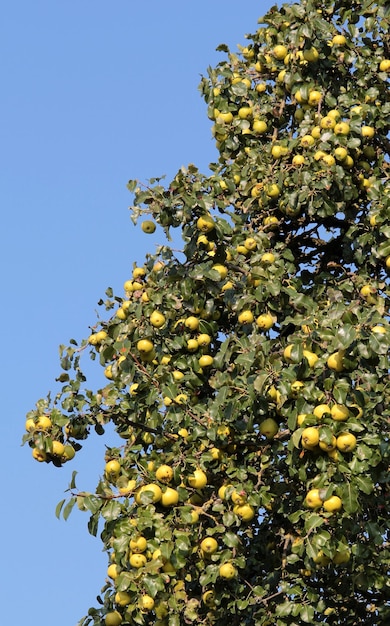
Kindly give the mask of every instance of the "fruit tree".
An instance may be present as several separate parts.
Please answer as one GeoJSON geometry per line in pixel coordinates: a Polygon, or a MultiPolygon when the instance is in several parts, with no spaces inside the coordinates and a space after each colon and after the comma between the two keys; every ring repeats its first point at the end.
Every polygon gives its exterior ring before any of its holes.
{"type": "Polygon", "coordinates": [[[27,418],[25,439],[37,461],[63,465],[77,455],[90,430],[102,435],[111,421],[118,435],[118,447],[108,447],[95,493],[79,492],[72,476],[69,499],[58,504],[57,513],[67,517],[75,504],[89,515],[88,530],[100,535],[108,556],[98,603],[79,624],[177,626],[185,624],[256,626],[298,624],[382,625],[390,622],[389,476],[390,216],[389,142],[390,8],[387,0],[306,0],[271,9],[235,54],[222,44],[224,59],[202,79],[200,89],[207,104],[218,155],[205,176],[193,165],[180,169],[169,185],[156,178],[147,183],[128,182],[133,195],[132,218],[146,234],[154,232],[156,222],[166,231],[167,242],[130,271],[122,293],[115,296],[109,288],[102,302],[104,320],[92,324],[88,339],[63,347],[59,380],[63,386],[53,400],[40,400],[27,418]],[[103,367],[101,389],[88,391],[79,360],[86,353],[103,367]],[[171,229],[180,229],[183,243],[180,253],[168,245],[171,229]]]}

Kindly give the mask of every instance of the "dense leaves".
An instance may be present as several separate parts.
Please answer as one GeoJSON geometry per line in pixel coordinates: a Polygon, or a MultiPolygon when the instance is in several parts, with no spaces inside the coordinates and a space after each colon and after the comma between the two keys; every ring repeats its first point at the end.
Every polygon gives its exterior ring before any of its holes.
{"type": "Polygon", "coordinates": [[[207,104],[219,157],[207,177],[192,165],[181,169],[166,187],[158,178],[145,185],[130,180],[128,189],[134,194],[133,221],[145,215],[142,231],[152,232],[157,221],[170,237],[171,228],[180,228],[185,247],[180,252],[163,245],[132,271],[120,296],[109,291],[100,303],[107,313],[80,345],[60,346],[62,388],[53,401],[42,399],[28,416],[26,438],[36,459],[61,465],[72,458],[92,429],[101,435],[110,421],[120,437],[117,448],[109,448],[95,494],[78,491],[73,474],[68,501],[59,502],[56,513],[67,518],[74,506],[90,513],[89,532],[101,535],[108,558],[107,579],[97,603],[80,624],[150,624],[175,626],[181,624],[281,625],[294,624],[385,624],[389,619],[389,381],[390,213],[389,146],[390,115],[389,86],[390,59],[389,8],[386,2],[306,1],[271,9],[237,55],[221,45],[228,58],[202,79],[200,89],[207,104]],[[87,390],[79,359],[86,350],[103,368],[106,381],[98,391],[87,390]]]}

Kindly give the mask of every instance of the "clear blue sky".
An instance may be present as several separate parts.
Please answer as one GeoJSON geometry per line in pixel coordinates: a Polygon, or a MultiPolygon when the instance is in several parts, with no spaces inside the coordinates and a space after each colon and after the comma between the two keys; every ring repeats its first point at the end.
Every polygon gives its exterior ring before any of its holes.
{"type": "MultiPolygon", "coordinates": [[[[120,293],[135,261],[142,261],[146,252],[163,241],[162,235],[145,236],[131,224],[128,209],[131,199],[125,185],[129,178],[145,179],[163,174],[171,176],[183,165],[194,162],[204,171],[216,155],[204,104],[197,89],[201,74],[223,57],[214,50],[219,43],[244,44],[244,33],[255,31],[258,18],[273,4],[268,1],[184,2],[180,0],[140,2],[129,0],[14,0],[3,5],[0,29],[0,43],[2,95],[0,101],[0,149],[1,245],[3,413],[0,423],[2,495],[0,522],[2,546],[1,623],[34,626],[74,626],[93,604],[105,578],[107,564],[100,540],[88,536],[86,515],[75,510],[67,522],[55,519],[55,504],[63,498],[73,469],[79,471],[78,488],[92,491],[104,466],[104,438],[91,438],[76,459],[61,469],[34,462],[27,447],[20,448],[26,412],[55,385],[54,380],[58,373],[58,344],[88,336],[88,326],[95,322],[96,303],[109,285],[120,293]]],[[[89,385],[101,385],[101,371],[97,368],[89,385]]]]}

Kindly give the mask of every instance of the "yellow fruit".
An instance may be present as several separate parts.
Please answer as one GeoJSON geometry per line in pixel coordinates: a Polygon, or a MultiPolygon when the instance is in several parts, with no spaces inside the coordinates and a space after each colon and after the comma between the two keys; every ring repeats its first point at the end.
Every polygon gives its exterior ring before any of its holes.
{"type": "Polygon", "coordinates": [[[172,373],[173,379],[177,382],[181,381],[184,377],[184,373],[179,370],[174,370],[172,373]]]}
{"type": "MultiPolygon", "coordinates": [[[[266,83],[258,83],[255,88],[258,93],[263,93],[266,91],[267,87],[266,83]]],[[[260,63],[255,65],[256,71],[260,71],[260,69],[257,69],[260,67],[260,63]]]]}
{"type": "Polygon", "coordinates": [[[170,487],[167,487],[163,493],[162,492],[161,502],[162,506],[167,507],[173,506],[177,504],[179,500],[179,494],[177,490],[170,487]]]}
{"type": "Polygon", "coordinates": [[[226,579],[231,579],[237,576],[237,571],[235,567],[230,563],[225,563],[220,566],[219,571],[219,576],[226,579]]]}
{"type": "MultiPolygon", "coordinates": [[[[264,134],[267,130],[267,124],[264,120],[256,119],[255,119],[252,124],[252,129],[254,133],[259,134],[264,134]]],[[[256,89],[259,91],[258,87],[260,86],[258,85],[256,89]]]]}
{"type": "Polygon", "coordinates": [[[213,459],[216,460],[221,460],[223,457],[223,453],[221,449],[214,447],[213,446],[210,450],[210,453],[213,459]]]}
{"type": "Polygon", "coordinates": [[[299,155],[295,155],[292,160],[292,164],[295,166],[299,166],[304,164],[305,162],[305,158],[303,155],[297,154],[299,155]]]}
{"type": "Polygon", "coordinates": [[[263,223],[264,226],[269,228],[269,230],[276,230],[279,224],[279,221],[277,217],[275,216],[268,216],[264,218],[263,223]]]}
{"type": "Polygon", "coordinates": [[[182,393],[180,393],[174,398],[174,402],[177,404],[181,405],[186,404],[187,400],[188,402],[188,397],[186,394],[182,393]]]}
{"type": "Polygon", "coordinates": [[[184,323],[185,327],[193,331],[197,330],[199,327],[199,318],[198,318],[194,316],[189,316],[189,317],[185,319],[184,323]]]}
{"type": "Polygon", "coordinates": [[[307,49],[303,51],[303,56],[304,60],[310,62],[314,62],[318,60],[319,56],[319,54],[316,48],[312,47],[309,49],[307,49]]]}
{"type": "Polygon", "coordinates": [[[161,328],[165,323],[166,319],[164,315],[160,312],[159,311],[155,311],[151,314],[150,319],[150,323],[156,328],[161,328]]]}
{"type": "Polygon", "coordinates": [[[201,550],[204,554],[209,555],[213,554],[217,551],[218,547],[218,544],[216,540],[212,537],[208,537],[204,539],[203,539],[200,545],[201,550]]]}
{"type": "Polygon", "coordinates": [[[131,396],[135,396],[137,395],[137,391],[139,387],[139,384],[137,383],[133,383],[130,385],[129,392],[131,396]]]}
{"type": "Polygon", "coordinates": [[[158,467],[155,473],[157,479],[161,481],[162,482],[169,482],[172,480],[173,476],[173,469],[169,466],[164,464],[158,467]]]}
{"type": "Polygon", "coordinates": [[[213,590],[209,590],[205,592],[204,592],[202,596],[202,600],[205,605],[210,608],[214,607],[215,605],[215,593],[213,590]]]}
{"type": "Polygon", "coordinates": [[[335,159],[338,161],[344,161],[348,155],[346,148],[342,147],[337,147],[334,152],[335,159]]]}
{"type": "Polygon", "coordinates": [[[131,539],[129,544],[131,552],[137,554],[143,553],[146,550],[147,546],[147,541],[145,537],[141,536],[140,536],[135,539],[131,539]]]}
{"type": "Polygon", "coordinates": [[[333,434],[331,443],[327,443],[324,441],[319,441],[319,446],[321,450],[328,452],[328,453],[333,451],[336,447],[336,443],[337,441],[335,436],[333,434]]]}
{"type": "Polygon", "coordinates": [[[324,154],[322,158],[323,163],[324,163],[329,167],[334,165],[335,163],[336,162],[334,157],[330,154],[324,154]]]}
{"type": "Polygon", "coordinates": [[[302,147],[307,148],[313,146],[315,142],[315,138],[310,134],[309,136],[308,134],[301,137],[300,144],[302,147]]]}
{"type": "Polygon", "coordinates": [[[277,198],[280,194],[280,187],[276,184],[275,183],[267,186],[265,190],[266,194],[269,198],[277,198]]]}
{"type": "Polygon", "coordinates": [[[52,443],[52,451],[51,451],[54,456],[63,456],[65,449],[64,445],[60,441],[54,440],[52,443]]]}
{"type": "Polygon", "coordinates": [[[220,279],[223,280],[227,277],[228,271],[227,267],[221,264],[216,264],[212,266],[212,269],[218,272],[220,276],[220,279]]]}
{"type": "Polygon", "coordinates": [[[274,319],[272,315],[269,313],[259,315],[256,320],[256,324],[259,328],[264,330],[268,330],[272,327],[274,323],[274,319]]]}
{"type": "Polygon", "coordinates": [[[119,475],[121,467],[120,462],[117,460],[111,460],[106,463],[105,468],[105,473],[106,477],[110,480],[115,480],[119,475]]]}
{"type": "Polygon", "coordinates": [[[348,135],[350,131],[350,125],[346,122],[340,122],[335,125],[333,129],[335,134],[338,135],[348,135]]]}
{"type": "Polygon", "coordinates": [[[188,476],[188,482],[190,486],[196,489],[201,489],[206,486],[207,482],[207,476],[204,471],[200,469],[196,469],[193,473],[193,475],[188,476]]]}
{"type": "Polygon", "coordinates": [[[228,281],[221,287],[221,291],[223,292],[234,288],[234,284],[230,281],[228,281]]]}
{"type": "Polygon", "coordinates": [[[375,128],[370,126],[364,125],[361,129],[361,135],[366,138],[373,138],[375,134],[375,128]]]}
{"type": "Polygon", "coordinates": [[[183,438],[187,438],[189,435],[189,433],[187,429],[186,428],[182,428],[178,430],[178,435],[183,438]]]}
{"type": "Polygon", "coordinates": [[[160,501],[162,496],[162,492],[161,488],[157,485],[153,483],[147,484],[139,488],[135,495],[135,500],[138,505],[142,503],[141,495],[144,493],[148,495],[151,498],[152,502],[156,502],[160,501]]]}
{"type": "Polygon", "coordinates": [[[317,427],[308,427],[303,430],[301,436],[302,446],[307,449],[311,449],[318,445],[319,441],[319,431],[317,427]]]}
{"type": "Polygon", "coordinates": [[[332,45],[344,46],[346,43],[346,39],[344,35],[338,34],[340,35],[335,35],[332,39],[332,45]]]}
{"type": "Polygon", "coordinates": [[[328,512],[332,512],[340,510],[342,507],[342,501],[338,496],[334,495],[329,498],[323,502],[323,506],[324,510],[328,512]]]}
{"type": "Polygon", "coordinates": [[[197,229],[200,231],[204,233],[208,233],[209,232],[215,228],[215,224],[213,219],[209,216],[205,215],[198,218],[197,223],[197,229]]]}
{"type": "Polygon", "coordinates": [[[291,389],[291,393],[293,396],[297,396],[303,391],[304,387],[304,383],[301,381],[296,381],[292,383],[290,389],[291,389]]]}
{"type": "Polygon", "coordinates": [[[231,111],[223,113],[219,112],[217,116],[217,121],[220,123],[231,123],[233,120],[233,115],[231,111]]]}
{"type": "Polygon", "coordinates": [[[238,245],[236,249],[238,253],[244,255],[244,256],[248,256],[250,253],[250,251],[243,245],[238,245]]]}
{"type": "Polygon", "coordinates": [[[135,267],[133,270],[132,275],[134,279],[141,278],[146,275],[146,269],[142,267],[135,267]]]}
{"type": "Polygon", "coordinates": [[[253,313],[249,310],[243,310],[238,316],[238,320],[240,324],[246,324],[251,323],[255,320],[254,319],[253,313]]]}
{"type": "Polygon", "coordinates": [[[345,167],[349,169],[354,165],[354,161],[352,157],[349,155],[347,155],[343,162],[343,167],[345,167]]]}
{"type": "Polygon", "coordinates": [[[39,462],[41,462],[45,461],[47,457],[46,452],[37,448],[35,448],[32,450],[32,454],[33,458],[39,462]]]}
{"type": "Polygon", "coordinates": [[[313,509],[318,508],[322,505],[323,502],[319,494],[319,489],[314,488],[316,489],[311,489],[307,494],[305,500],[305,502],[308,507],[313,509]]]}
{"type": "Polygon", "coordinates": [[[107,570],[107,576],[114,580],[118,577],[119,573],[118,566],[114,563],[110,565],[107,570]]]}
{"type": "Polygon", "coordinates": [[[336,125],[336,121],[330,116],[326,116],[322,118],[320,122],[320,125],[322,129],[331,129],[335,127],[336,125]]]}
{"type": "Polygon", "coordinates": [[[265,265],[269,265],[273,264],[275,260],[275,256],[274,254],[269,252],[270,253],[265,253],[262,255],[260,260],[261,264],[265,265]]]}
{"type": "Polygon", "coordinates": [[[318,360],[318,356],[314,353],[308,350],[303,349],[303,356],[305,357],[309,364],[310,368],[313,368],[318,360]]]}
{"type": "Polygon", "coordinates": [[[346,421],[348,418],[350,414],[349,409],[345,406],[340,404],[336,404],[331,407],[331,414],[332,418],[336,421],[346,421]]]}
{"type": "Polygon", "coordinates": [[[136,488],[136,480],[132,479],[128,480],[121,485],[119,485],[119,480],[117,484],[117,485],[119,493],[122,495],[127,495],[133,492],[136,488]]]}
{"type": "Polygon", "coordinates": [[[343,371],[344,367],[343,362],[343,352],[339,351],[337,351],[329,356],[327,360],[327,366],[331,369],[337,372],[339,372],[343,371]]]}
{"type": "Polygon", "coordinates": [[[329,405],[325,404],[321,404],[314,407],[313,412],[313,413],[318,419],[322,419],[326,414],[331,414],[331,409],[329,405]]]}
{"type": "Polygon", "coordinates": [[[155,232],[156,228],[156,227],[155,223],[149,220],[145,220],[141,225],[141,228],[143,232],[147,234],[151,234],[155,232]]]}
{"type": "Polygon", "coordinates": [[[323,150],[319,150],[314,153],[314,159],[317,161],[321,161],[326,154],[323,150]]]}
{"type": "Polygon", "coordinates": [[[122,617],[118,611],[112,611],[108,613],[107,613],[105,617],[105,626],[119,626],[122,622],[122,617]]]}
{"type": "Polygon", "coordinates": [[[238,110],[238,117],[241,119],[246,119],[251,116],[253,111],[252,107],[244,106],[238,110]]]}
{"type": "Polygon", "coordinates": [[[246,503],[247,497],[246,493],[241,491],[241,492],[234,490],[231,494],[231,499],[235,505],[242,505],[246,503]]]}
{"type": "Polygon", "coordinates": [[[144,353],[150,353],[153,349],[153,344],[150,340],[146,339],[142,339],[137,342],[137,348],[139,352],[144,353]]]}
{"type": "Polygon", "coordinates": [[[115,603],[123,607],[129,605],[131,602],[131,597],[127,592],[121,591],[117,591],[114,598],[115,599],[115,603]]]}
{"type": "Polygon", "coordinates": [[[380,325],[375,325],[371,330],[373,333],[381,335],[382,334],[386,334],[387,331],[386,328],[380,325]]]}
{"type": "Polygon", "coordinates": [[[148,612],[152,610],[153,610],[155,603],[154,599],[150,596],[146,594],[142,595],[139,601],[139,606],[142,612],[148,612]]]}
{"type": "Polygon", "coordinates": [[[380,62],[379,66],[379,70],[385,72],[389,72],[390,70],[390,59],[384,59],[380,62]]]}
{"type": "Polygon", "coordinates": [[[267,418],[261,422],[259,426],[259,432],[263,435],[268,439],[272,439],[275,436],[279,429],[279,427],[277,423],[274,419],[270,418],[267,418]]]}
{"type": "Polygon", "coordinates": [[[233,512],[240,517],[243,521],[247,522],[252,520],[255,516],[255,512],[254,508],[250,505],[246,503],[244,504],[236,504],[233,508],[233,512]]]}
{"type": "Polygon", "coordinates": [[[337,442],[336,444],[338,449],[342,452],[350,452],[356,447],[357,443],[356,437],[352,433],[346,432],[340,434],[337,438],[337,442]]]}
{"type": "Polygon", "coordinates": [[[212,365],[214,360],[212,356],[207,354],[201,356],[198,361],[200,367],[203,368],[209,367],[212,365]]]}
{"type": "Polygon", "coordinates": [[[295,93],[295,98],[298,103],[301,104],[305,103],[307,100],[306,96],[305,98],[302,92],[298,89],[295,93]]]}
{"type": "Polygon", "coordinates": [[[368,302],[371,303],[375,302],[375,299],[371,296],[375,293],[375,289],[371,286],[367,284],[361,287],[360,292],[360,296],[368,302]]]}
{"type": "Polygon", "coordinates": [[[25,424],[25,428],[27,432],[31,432],[35,430],[36,429],[36,425],[34,419],[30,418],[26,420],[25,424]]]}
{"type": "Polygon", "coordinates": [[[130,565],[136,569],[138,569],[142,567],[146,564],[147,560],[145,554],[135,553],[130,555],[129,561],[130,565]]]}
{"type": "Polygon", "coordinates": [[[44,415],[42,415],[38,417],[36,424],[36,429],[39,430],[48,430],[52,427],[52,422],[50,418],[44,415]]]}
{"type": "Polygon", "coordinates": [[[286,56],[288,52],[286,46],[282,45],[276,45],[273,49],[273,54],[277,60],[283,60],[286,56]]]}
{"type": "Polygon", "coordinates": [[[297,426],[300,427],[302,426],[304,422],[307,417],[307,414],[298,414],[297,419],[297,426]]]}
{"type": "MultiPolygon", "coordinates": [[[[329,451],[328,452],[328,456],[332,461],[337,462],[341,459],[339,459],[339,454],[337,449],[333,449],[329,451]]],[[[337,444],[337,439],[335,444],[336,446],[337,444]]]]}
{"type": "Polygon", "coordinates": [[[322,93],[316,90],[314,90],[309,92],[308,103],[311,106],[317,106],[320,102],[322,98],[322,93]]]}

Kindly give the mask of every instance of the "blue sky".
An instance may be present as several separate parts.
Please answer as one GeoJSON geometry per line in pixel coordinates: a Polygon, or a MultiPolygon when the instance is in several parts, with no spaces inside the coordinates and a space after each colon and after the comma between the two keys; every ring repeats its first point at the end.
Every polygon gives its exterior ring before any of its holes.
{"type": "MultiPolygon", "coordinates": [[[[28,447],[20,447],[26,412],[55,385],[54,380],[58,373],[58,344],[87,336],[96,318],[96,303],[109,285],[121,294],[123,282],[130,277],[133,261],[140,261],[164,239],[160,233],[147,237],[132,225],[128,208],[132,198],[125,187],[128,178],[144,179],[165,174],[172,177],[180,166],[193,162],[204,172],[216,156],[205,105],[197,89],[201,74],[224,57],[214,51],[218,43],[244,44],[244,34],[256,30],[257,18],[271,6],[272,2],[249,0],[241,4],[228,0],[221,3],[199,0],[195,4],[179,1],[136,3],[131,0],[67,0],[14,0],[3,5],[0,35],[2,94],[0,101],[0,193],[3,221],[1,230],[3,415],[0,423],[2,447],[1,470],[3,489],[0,522],[2,541],[2,623],[35,626],[74,626],[93,604],[105,578],[107,564],[100,540],[88,536],[86,515],[75,510],[67,522],[56,520],[53,509],[63,496],[73,469],[78,471],[78,488],[92,491],[104,466],[104,438],[90,438],[75,460],[60,469],[33,461],[28,447]]],[[[95,387],[102,383],[102,374],[97,366],[88,385],[95,387]]]]}

